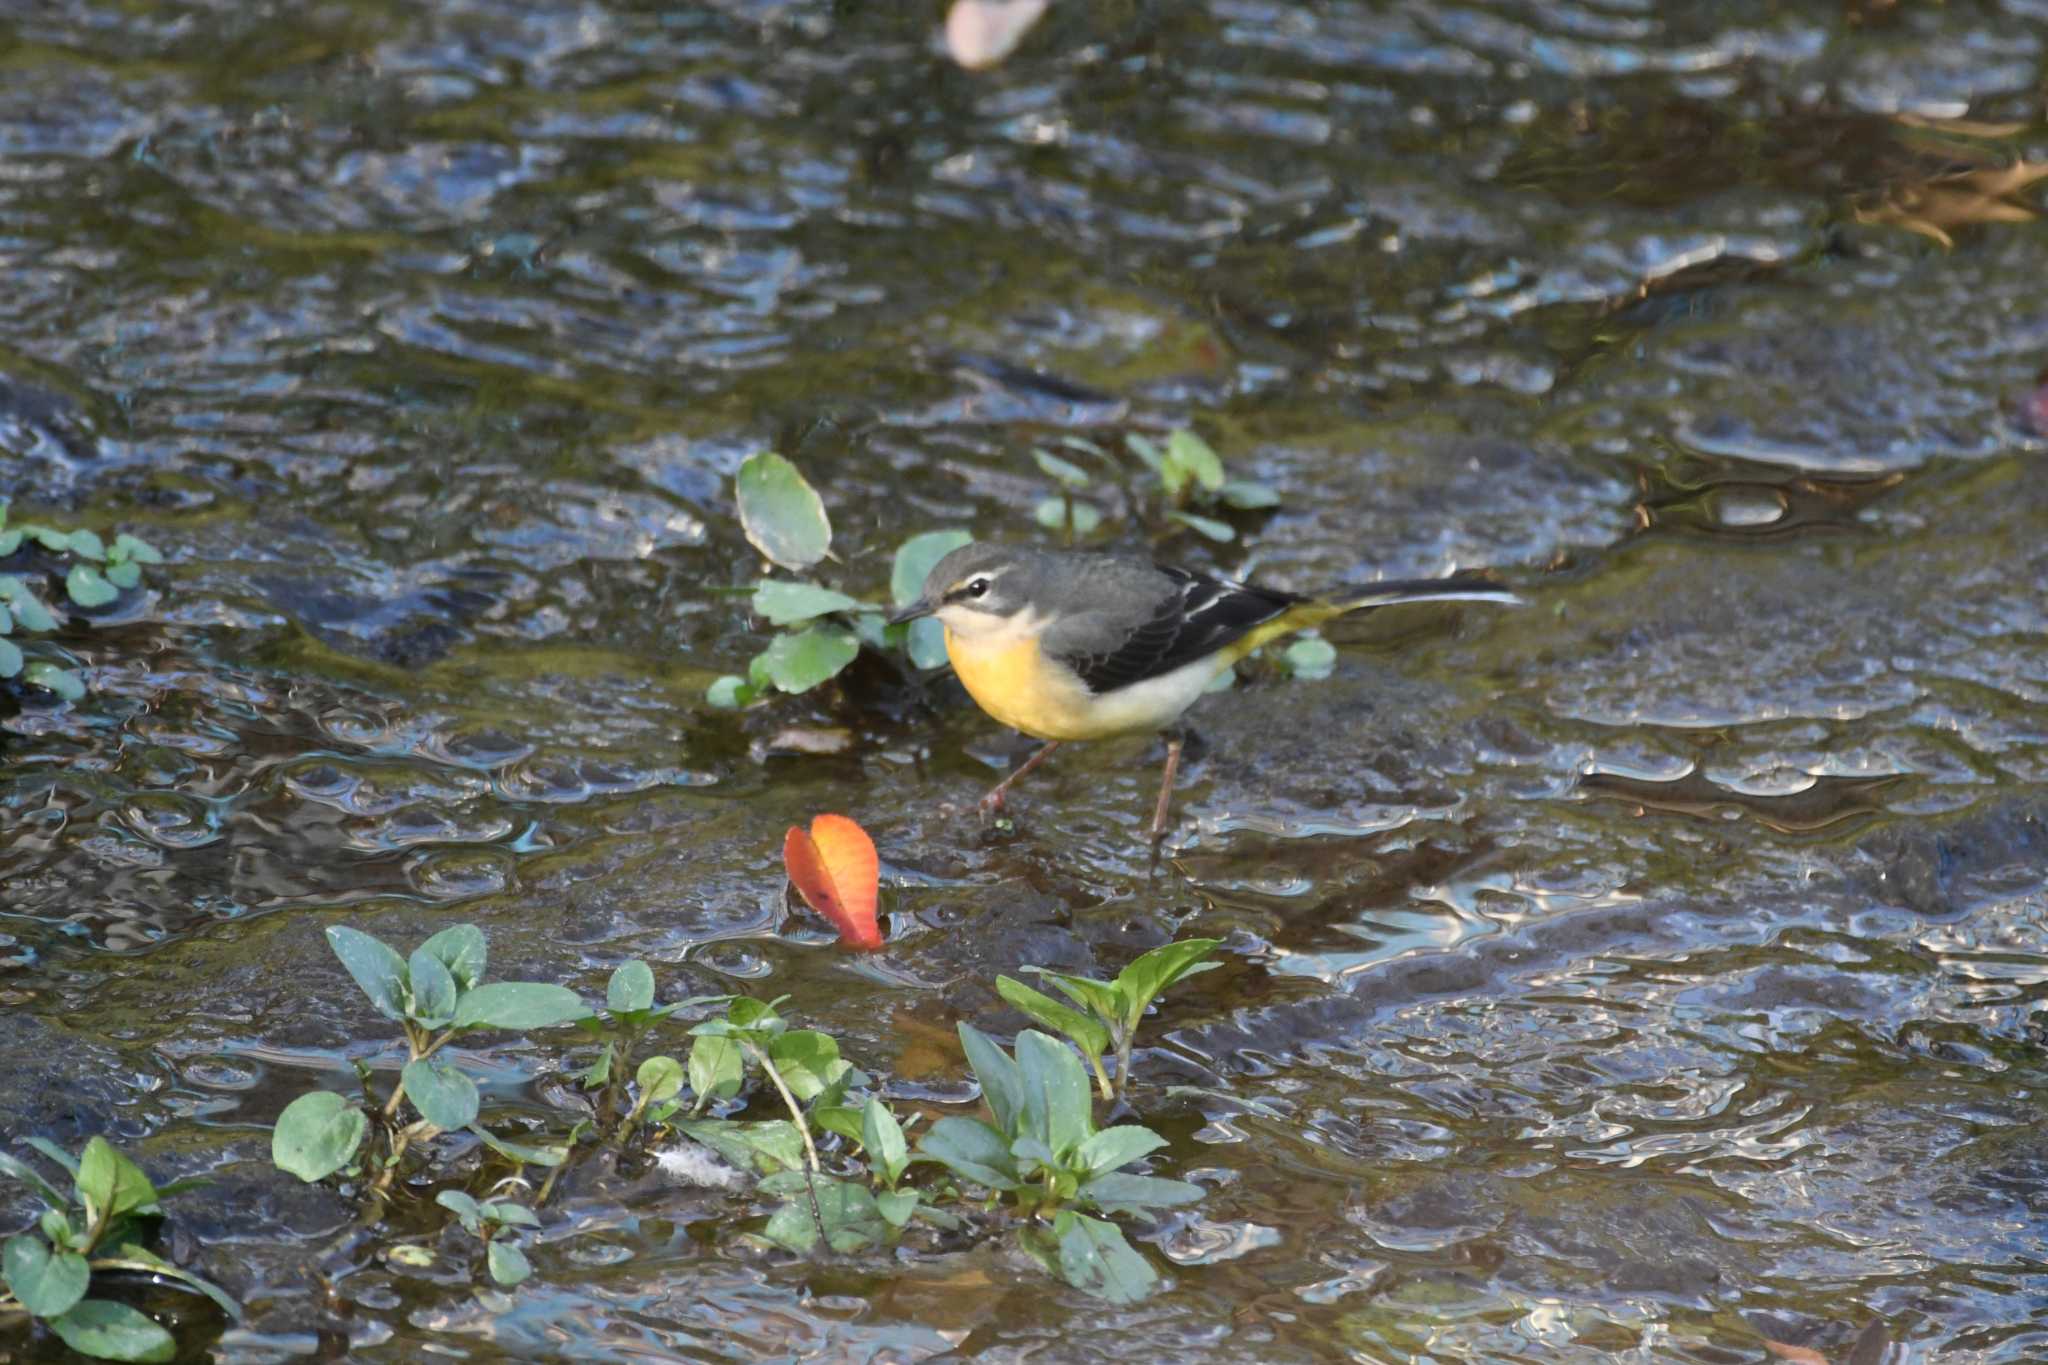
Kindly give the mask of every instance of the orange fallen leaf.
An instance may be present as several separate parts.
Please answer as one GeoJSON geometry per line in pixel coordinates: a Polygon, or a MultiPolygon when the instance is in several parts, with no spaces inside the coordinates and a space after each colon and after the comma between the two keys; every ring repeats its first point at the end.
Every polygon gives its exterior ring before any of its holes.
{"type": "Polygon", "coordinates": [[[805,902],[839,929],[841,943],[867,952],[881,947],[883,940],[877,922],[879,860],[872,840],[857,822],[838,814],[821,814],[813,819],[809,832],[792,825],[785,836],[784,856],[786,872],[805,902]]]}

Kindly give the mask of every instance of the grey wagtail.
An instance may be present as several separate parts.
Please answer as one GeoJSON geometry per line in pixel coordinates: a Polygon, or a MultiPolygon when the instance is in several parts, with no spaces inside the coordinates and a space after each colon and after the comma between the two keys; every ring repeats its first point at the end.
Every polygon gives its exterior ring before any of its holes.
{"type": "Polygon", "coordinates": [[[892,625],[934,615],[941,621],[951,666],[974,701],[997,721],[1047,743],[981,799],[984,812],[1000,809],[1007,789],[1064,743],[1143,731],[1168,731],[1164,774],[1150,832],[1155,843],[1162,837],[1184,738],[1173,726],[1219,673],[1268,641],[1354,611],[1401,602],[1452,600],[1520,603],[1514,593],[1475,575],[1362,584],[1311,596],[1254,586],[1111,554],[1043,551],[992,543],[973,543],[945,555],[929,572],[919,598],[891,616],[892,625]]]}

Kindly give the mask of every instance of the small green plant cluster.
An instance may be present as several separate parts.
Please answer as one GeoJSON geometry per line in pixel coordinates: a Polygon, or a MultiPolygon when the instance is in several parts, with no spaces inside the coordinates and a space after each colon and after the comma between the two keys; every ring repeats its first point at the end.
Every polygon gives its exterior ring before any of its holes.
{"type": "MultiPolygon", "coordinates": [[[[926,619],[894,627],[886,624],[887,607],[863,601],[809,580],[763,577],[753,588],[751,608],[780,632],[751,662],[746,676],[726,675],[714,680],[706,694],[711,704],[725,708],[744,707],[772,690],[800,694],[828,681],[853,662],[863,645],[884,652],[902,647],[917,668],[934,668],[946,660],[938,623],[926,619]]],[[[750,543],[772,564],[804,574],[829,555],[832,530],[821,498],[792,462],[774,452],[760,452],[743,463],[735,484],[741,524],[750,543]]],[[[937,531],[914,536],[897,549],[892,574],[892,595],[898,607],[916,598],[933,563],[972,538],[965,531],[937,531]]]]}
{"type": "MultiPolygon", "coordinates": [[[[122,591],[139,585],[142,566],[163,563],[161,554],[146,542],[123,531],[110,544],[90,529],[63,530],[35,523],[8,524],[8,502],[0,499],[0,560],[16,554],[29,542],[74,560],[64,577],[65,592],[79,607],[94,608],[114,602],[122,591]]],[[[46,657],[30,658],[14,635],[47,633],[58,626],[54,615],[20,574],[0,574],[0,679],[20,677],[23,682],[48,690],[71,702],[84,696],[84,683],[76,671],[46,657]]],[[[40,652],[47,652],[47,646],[31,645],[40,652]]]]}
{"type": "MultiPolygon", "coordinates": [[[[1124,444],[1155,480],[1162,519],[1185,527],[1215,542],[1230,543],[1237,538],[1236,528],[1217,514],[1227,510],[1256,511],[1278,506],[1279,494],[1266,484],[1227,477],[1219,454],[1192,429],[1180,428],[1170,433],[1164,444],[1138,433],[1127,434],[1124,444]]],[[[1040,501],[1033,510],[1036,521],[1048,529],[1065,531],[1070,544],[1093,533],[1103,522],[1102,510],[1084,494],[1098,479],[1078,463],[1041,447],[1032,451],[1037,468],[1056,482],[1059,492],[1040,501]]],[[[1071,434],[1061,439],[1063,449],[1107,465],[1113,458],[1099,444],[1071,434]]]]}
{"type": "MultiPolygon", "coordinates": [[[[486,1030],[524,1031],[571,1023],[592,1013],[576,993],[563,986],[532,982],[483,982],[487,954],[483,933],[473,925],[461,924],[436,933],[406,958],[370,934],[339,926],[326,930],[331,948],[380,1014],[400,1024],[410,1054],[398,1082],[380,1103],[370,1095],[365,1106],[333,1091],[317,1090],[300,1096],[284,1109],[272,1134],[273,1163],[310,1183],[344,1171],[367,1173],[373,1195],[383,1196],[404,1167],[411,1147],[444,1132],[468,1130],[505,1156],[542,1165],[560,1165],[564,1150],[512,1144],[477,1125],[481,1097],[475,1080],[454,1063],[435,1056],[456,1038],[486,1030]],[[368,1154],[363,1151],[374,1111],[376,1138],[368,1154]]],[[[368,1097],[370,1071],[359,1062],[359,1072],[368,1097]]]]}
{"type": "MultiPolygon", "coordinates": [[[[957,1233],[971,1214],[1003,1208],[1030,1253],[1079,1288],[1122,1302],[1144,1296],[1158,1278],[1110,1219],[1193,1201],[1200,1188],[1126,1169],[1163,1145],[1163,1138],[1133,1124],[1096,1131],[1087,1074],[1075,1050],[1037,1031],[1020,1035],[1014,1057],[965,1024],[959,1034],[993,1120],[942,1117],[911,1147],[919,1115],[899,1116],[824,1031],[791,1027],[776,1001],[712,995],[657,1006],[653,970],[636,960],[613,971],[604,1009],[592,1011],[567,987],[525,982],[485,982],[486,950],[481,930],[466,924],[443,929],[405,957],[369,934],[330,927],[330,946],[379,1012],[400,1025],[410,1054],[397,1083],[382,1099],[371,1091],[369,1067],[358,1065],[365,1099],[316,1090],[291,1101],[272,1130],[272,1161],[303,1180],[356,1177],[370,1201],[381,1206],[402,1174],[416,1174],[432,1138],[465,1129],[516,1170],[482,1195],[447,1187],[435,1199],[483,1244],[489,1277],[509,1288],[532,1273],[518,1235],[535,1226],[562,1170],[589,1143],[647,1143],[670,1130],[701,1143],[756,1179],[758,1193],[777,1201],[755,1235],[803,1255],[824,1247],[843,1254],[895,1245],[915,1221],[957,1233]],[[598,1049],[575,1073],[592,1101],[559,1141],[516,1142],[482,1127],[477,1080],[441,1055],[450,1042],[482,1029],[528,1031],[574,1024],[598,1049]],[[650,1037],[676,1011],[693,1006],[718,1009],[689,1028],[686,1061],[648,1048],[650,1037]],[[774,1093],[781,1117],[750,1119],[704,1113],[709,1105],[737,1106],[753,1080],[774,1093]],[[528,1164],[549,1170],[530,1202],[503,1197],[528,1164]],[[944,1168],[937,1183],[912,1178],[920,1165],[944,1168]],[[819,1149],[837,1140],[832,1166],[819,1149]],[[985,1192],[970,1200],[959,1182],[985,1192]]],[[[1111,983],[1048,974],[1095,1018],[1008,981],[1003,994],[1077,1039],[1108,1096],[1101,1054],[1114,1048],[1126,1088],[1132,1037],[1151,999],[1174,982],[1202,969],[1217,940],[1197,939],[1152,950],[1111,983]]],[[[434,1252],[416,1241],[392,1250],[401,1262],[430,1263],[434,1252]]]]}
{"type": "Polygon", "coordinates": [[[1123,1170],[1165,1144],[1165,1138],[1140,1124],[1095,1128],[1087,1077],[1073,1049],[1032,1029],[1018,1035],[1014,1056],[963,1022],[958,1031],[994,1122],[951,1116],[938,1119],[919,1142],[918,1159],[936,1162],[960,1179],[1005,1199],[1010,1213],[1023,1221],[1017,1230],[1021,1246],[1049,1270],[1084,1291],[1120,1304],[1145,1298],[1157,1281],[1156,1271],[1127,1242],[1117,1224],[1084,1212],[1142,1215],[1198,1200],[1204,1192],[1198,1185],[1123,1170]]]}
{"type": "Polygon", "coordinates": [[[97,1136],[88,1141],[76,1157],[44,1139],[27,1138],[26,1143],[69,1174],[73,1186],[69,1197],[31,1164],[0,1153],[0,1173],[29,1185],[47,1206],[34,1229],[11,1236],[0,1249],[0,1274],[4,1274],[5,1293],[0,1293],[0,1321],[23,1314],[41,1320],[71,1348],[89,1357],[120,1361],[169,1362],[176,1354],[176,1341],[164,1327],[135,1308],[107,1298],[86,1297],[95,1277],[105,1272],[161,1277],[212,1298],[233,1321],[241,1319],[241,1306],[220,1288],[156,1255],[145,1246],[161,1216],[160,1200],[204,1181],[179,1181],[157,1188],[134,1162],[97,1136]]]}
{"type": "Polygon", "coordinates": [[[1038,1022],[1069,1038],[1088,1060],[1105,1101],[1117,1093],[1103,1067],[1102,1056],[1113,1049],[1117,1064],[1117,1087],[1129,1086],[1130,1052],[1140,1023],[1153,1000],[1169,986],[1221,964],[1205,960],[1221,944],[1219,939],[1195,938],[1162,945],[1136,958],[1112,981],[1106,982],[1038,967],[1028,968],[1052,983],[1082,1009],[1078,1011],[1010,977],[997,976],[997,990],[1003,999],[1038,1022]]]}

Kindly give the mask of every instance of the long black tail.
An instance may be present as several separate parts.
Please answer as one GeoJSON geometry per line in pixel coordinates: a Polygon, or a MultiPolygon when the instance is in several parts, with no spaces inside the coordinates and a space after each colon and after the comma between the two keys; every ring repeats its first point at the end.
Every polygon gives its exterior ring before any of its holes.
{"type": "Polygon", "coordinates": [[[1390,580],[1342,587],[1325,594],[1322,599],[1332,605],[1354,610],[1406,602],[1451,601],[1488,602],[1505,605],[1526,605],[1525,600],[1484,573],[1468,572],[1432,579],[1390,580]]]}

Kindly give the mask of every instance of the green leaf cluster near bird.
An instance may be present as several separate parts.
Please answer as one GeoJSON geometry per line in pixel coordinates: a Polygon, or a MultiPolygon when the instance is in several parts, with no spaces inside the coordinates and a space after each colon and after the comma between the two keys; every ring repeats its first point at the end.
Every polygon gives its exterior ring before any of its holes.
{"type": "Polygon", "coordinates": [[[53,693],[67,702],[82,699],[86,687],[73,659],[52,642],[34,641],[25,646],[19,637],[46,634],[57,629],[58,619],[30,584],[35,576],[62,583],[67,599],[80,609],[95,609],[115,603],[122,591],[139,586],[143,566],[163,563],[162,555],[149,543],[123,531],[110,543],[90,529],[65,530],[37,523],[8,522],[9,503],[0,498],[0,560],[31,557],[37,548],[46,553],[43,560],[0,575],[0,680],[15,679],[53,693]]]}
{"type": "Polygon", "coordinates": [[[241,1320],[241,1306],[222,1289],[148,1249],[162,1215],[160,1200],[205,1181],[183,1180],[157,1187],[134,1162],[100,1137],[91,1138],[75,1156],[45,1139],[32,1137],[23,1142],[70,1177],[70,1195],[29,1161],[0,1152],[0,1175],[25,1183],[46,1205],[34,1228],[14,1234],[0,1248],[0,1319],[17,1312],[42,1320],[66,1345],[85,1356],[116,1361],[171,1361],[177,1354],[175,1340],[167,1329],[140,1310],[111,1298],[87,1297],[98,1277],[153,1276],[214,1301],[231,1322],[241,1320]]]}
{"type": "MultiPolygon", "coordinates": [[[[1125,436],[1124,447],[1153,478],[1156,500],[1134,489],[1125,500],[1145,519],[1191,530],[1211,540],[1228,544],[1240,534],[1228,515],[1269,510],[1279,505],[1279,493],[1263,483],[1227,477],[1220,455],[1190,427],[1172,430],[1163,445],[1151,437],[1135,433],[1125,436]]],[[[1128,484],[1130,471],[1102,446],[1081,436],[1066,435],[1057,443],[1069,454],[1091,462],[1102,471],[1095,475],[1075,460],[1041,447],[1033,451],[1034,464],[1060,487],[1058,493],[1036,503],[1033,519],[1048,530],[1063,531],[1069,546],[1083,542],[1104,524],[1103,510],[1087,491],[1096,484],[1128,484]]]]}
{"type": "MultiPolygon", "coordinates": [[[[772,692],[803,693],[829,681],[852,663],[864,646],[882,652],[904,649],[913,665],[924,670],[946,662],[938,623],[926,620],[893,627],[884,623],[889,606],[864,601],[811,580],[764,577],[751,589],[750,610],[780,632],[751,662],[746,675],[719,676],[707,689],[707,700],[717,708],[742,708],[772,692]]],[[[774,452],[760,452],[744,462],[734,485],[741,527],[749,542],[770,564],[797,573],[807,572],[830,555],[831,526],[821,498],[793,463],[774,452]]],[[[893,606],[913,600],[932,563],[972,538],[963,530],[920,533],[899,547],[891,573],[893,606]]]]}
{"type": "MultiPolygon", "coordinates": [[[[975,1236],[997,1204],[1025,1250],[1071,1285],[1118,1303],[1144,1297],[1160,1277],[1113,1220],[1196,1201],[1200,1187],[1132,1168],[1164,1148],[1164,1138],[1136,1123],[1097,1129],[1083,1056],[1048,1035],[1026,1030],[1012,1055],[969,1024],[957,1034],[990,1118],[898,1111],[828,1032],[792,1026],[780,1000],[705,995],[661,1003],[653,968],[636,958],[613,968],[602,1009],[591,1009],[569,988],[533,982],[487,982],[485,936],[472,924],[445,927],[405,955],[370,934],[340,925],[327,930],[336,958],[377,1012],[401,1027],[408,1058],[380,1098],[369,1066],[357,1066],[365,1101],[325,1088],[287,1104],[272,1130],[273,1164],[307,1181],[338,1179],[367,1202],[366,1225],[382,1220],[398,1183],[423,1188],[474,1238],[473,1272],[508,1290],[533,1274],[526,1244],[564,1171],[600,1150],[618,1159],[712,1161],[760,1201],[753,1239],[795,1254],[887,1252],[915,1229],[922,1238],[975,1236]],[[554,1123],[521,1106],[518,1136],[509,1136],[504,1112],[489,1112],[476,1033],[522,1033],[521,1048],[535,1049],[540,1031],[573,1024],[583,1043],[555,1070],[581,1091],[554,1123]],[[661,1050],[663,1033],[688,1047],[661,1050]]],[[[1024,1009],[1076,1038],[1100,1079],[1102,1052],[1117,1048],[1128,1101],[1130,1037],[1155,994],[1204,966],[1217,941],[1199,938],[1152,950],[1109,983],[1062,977],[1089,1015],[1039,996],[1024,1009]]],[[[7,1272],[34,1303],[69,1307],[78,1266],[51,1259],[78,1249],[46,1226],[47,1246],[10,1248],[7,1272]]],[[[385,1249],[392,1262],[423,1267],[460,1251],[435,1233],[407,1232],[385,1249]]],[[[91,1185],[100,1208],[154,1206],[137,1171],[91,1185]]],[[[0,1158],[0,1172],[40,1180],[19,1163],[0,1158]]],[[[1018,983],[1001,980],[1002,995],[1019,1004],[1018,983]]]]}

